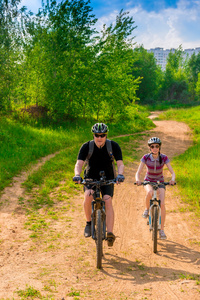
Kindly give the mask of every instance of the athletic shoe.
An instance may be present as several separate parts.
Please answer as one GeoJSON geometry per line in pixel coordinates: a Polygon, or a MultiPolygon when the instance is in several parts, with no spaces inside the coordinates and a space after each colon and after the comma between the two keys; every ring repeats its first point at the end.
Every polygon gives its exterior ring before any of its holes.
{"type": "Polygon", "coordinates": [[[108,232],[107,234],[107,238],[108,246],[111,247],[112,247],[115,240],[115,236],[112,232],[108,232]]]}
{"type": "Polygon", "coordinates": [[[149,214],[149,210],[147,209],[145,209],[142,215],[143,218],[147,218],[149,214]]]}
{"type": "Polygon", "coordinates": [[[91,224],[87,224],[84,231],[84,235],[86,238],[91,236],[91,224]]]}
{"type": "Polygon", "coordinates": [[[167,237],[164,232],[164,230],[160,230],[159,233],[159,235],[160,239],[164,239],[162,240],[167,239],[167,237]]]}

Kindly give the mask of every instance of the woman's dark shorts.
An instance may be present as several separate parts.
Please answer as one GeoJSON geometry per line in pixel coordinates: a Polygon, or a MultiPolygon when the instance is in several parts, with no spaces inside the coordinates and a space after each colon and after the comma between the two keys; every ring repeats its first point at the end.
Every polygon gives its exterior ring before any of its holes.
{"type": "MultiPolygon", "coordinates": [[[[106,185],[101,187],[101,192],[102,196],[106,195],[110,195],[108,196],[113,197],[114,193],[114,184],[110,184],[112,185],[106,185]]],[[[95,190],[95,187],[91,188],[93,187],[90,185],[86,185],[88,186],[84,186],[84,191],[88,189],[92,189],[95,190]]]]}

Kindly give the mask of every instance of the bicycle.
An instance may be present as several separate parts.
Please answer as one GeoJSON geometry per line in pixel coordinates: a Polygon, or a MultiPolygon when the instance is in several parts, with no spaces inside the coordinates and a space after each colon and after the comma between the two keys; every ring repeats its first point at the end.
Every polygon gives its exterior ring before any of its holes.
{"type": "Polygon", "coordinates": [[[102,199],[100,190],[101,186],[106,185],[115,184],[116,180],[115,179],[111,180],[106,180],[106,178],[104,175],[104,171],[102,171],[98,174],[100,174],[100,179],[99,181],[91,179],[85,179],[80,183],[86,186],[89,185],[91,189],[95,188],[93,195],[92,193],[93,199],[92,204],[91,225],[91,237],[95,240],[96,244],[96,265],[98,269],[101,269],[102,265],[103,249],[103,240],[106,240],[106,220],[105,201],[102,199]]]}
{"type": "Polygon", "coordinates": [[[149,217],[147,221],[147,225],[149,225],[149,229],[151,233],[152,231],[153,248],[153,252],[156,253],[157,253],[157,239],[158,231],[162,230],[161,229],[161,202],[158,198],[157,200],[157,191],[160,186],[158,185],[162,184],[166,186],[167,185],[169,185],[169,182],[165,182],[159,183],[161,182],[155,182],[145,181],[140,184],[145,185],[150,184],[153,188],[153,195],[151,201],[150,199],[149,217]]]}

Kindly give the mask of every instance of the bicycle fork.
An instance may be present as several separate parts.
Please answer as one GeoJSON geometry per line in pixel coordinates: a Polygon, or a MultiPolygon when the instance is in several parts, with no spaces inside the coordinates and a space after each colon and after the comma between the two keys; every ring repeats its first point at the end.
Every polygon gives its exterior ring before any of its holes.
{"type": "Polygon", "coordinates": [[[150,232],[152,229],[153,231],[153,214],[152,212],[154,207],[156,206],[158,210],[158,230],[162,229],[161,228],[161,213],[160,200],[158,200],[155,198],[153,199],[151,199],[150,202],[149,217],[148,223],[150,232]]]}
{"type": "Polygon", "coordinates": [[[105,239],[106,237],[106,225],[105,218],[106,220],[105,206],[105,202],[100,199],[94,199],[96,200],[92,201],[92,211],[91,218],[92,222],[91,233],[93,239],[96,240],[96,234],[95,230],[96,220],[96,212],[99,208],[101,210],[102,214],[103,230],[103,234],[102,239],[105,239]]]}

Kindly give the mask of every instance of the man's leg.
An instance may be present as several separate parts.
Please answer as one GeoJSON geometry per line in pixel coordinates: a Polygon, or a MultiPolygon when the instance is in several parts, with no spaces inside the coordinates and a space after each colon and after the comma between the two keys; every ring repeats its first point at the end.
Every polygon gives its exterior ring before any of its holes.
{"type": "Polygon", "coordinates": [[[84,199],[84,205],[83,203],[86,219],[86,224],[84,232],[84,236],[86,237],[90,237],[91,235],[91,216],[92,210],[91,203],[93,199],[92,192],[93,194],[93,190],[87,190],[89,189],[85,190],[84,199]]]}
{"type": "Polygon", "coordinates": [[[105,201],[106,217],[107,236],[108,246],[111,247],[112,247],[115,240],[115,235],[113,234],[114,220],[114,210],[112,204],[112,197],[108,195],[104,195],[103,200],[105,201]]]}
{"type": "Polygon", "coordinates": [[[93,201],[93,197],[92,194],[94,191],[90,189],[86,189],[88,190],[85,190],[84,199],[84,208],[86,219],[86,221],[89,221],[87,222],[91,221],[91,215],[92,211],[91,202],[93,201]]]}
{"type": "Polygon", "coordinates": [[[107,232],[113,232],[114,222],[114,212],[112,204],[112,197],[108,195],[104,195],[103,198],[103,199],[105,202],[106,216],[106,220],[107,232]]]}

